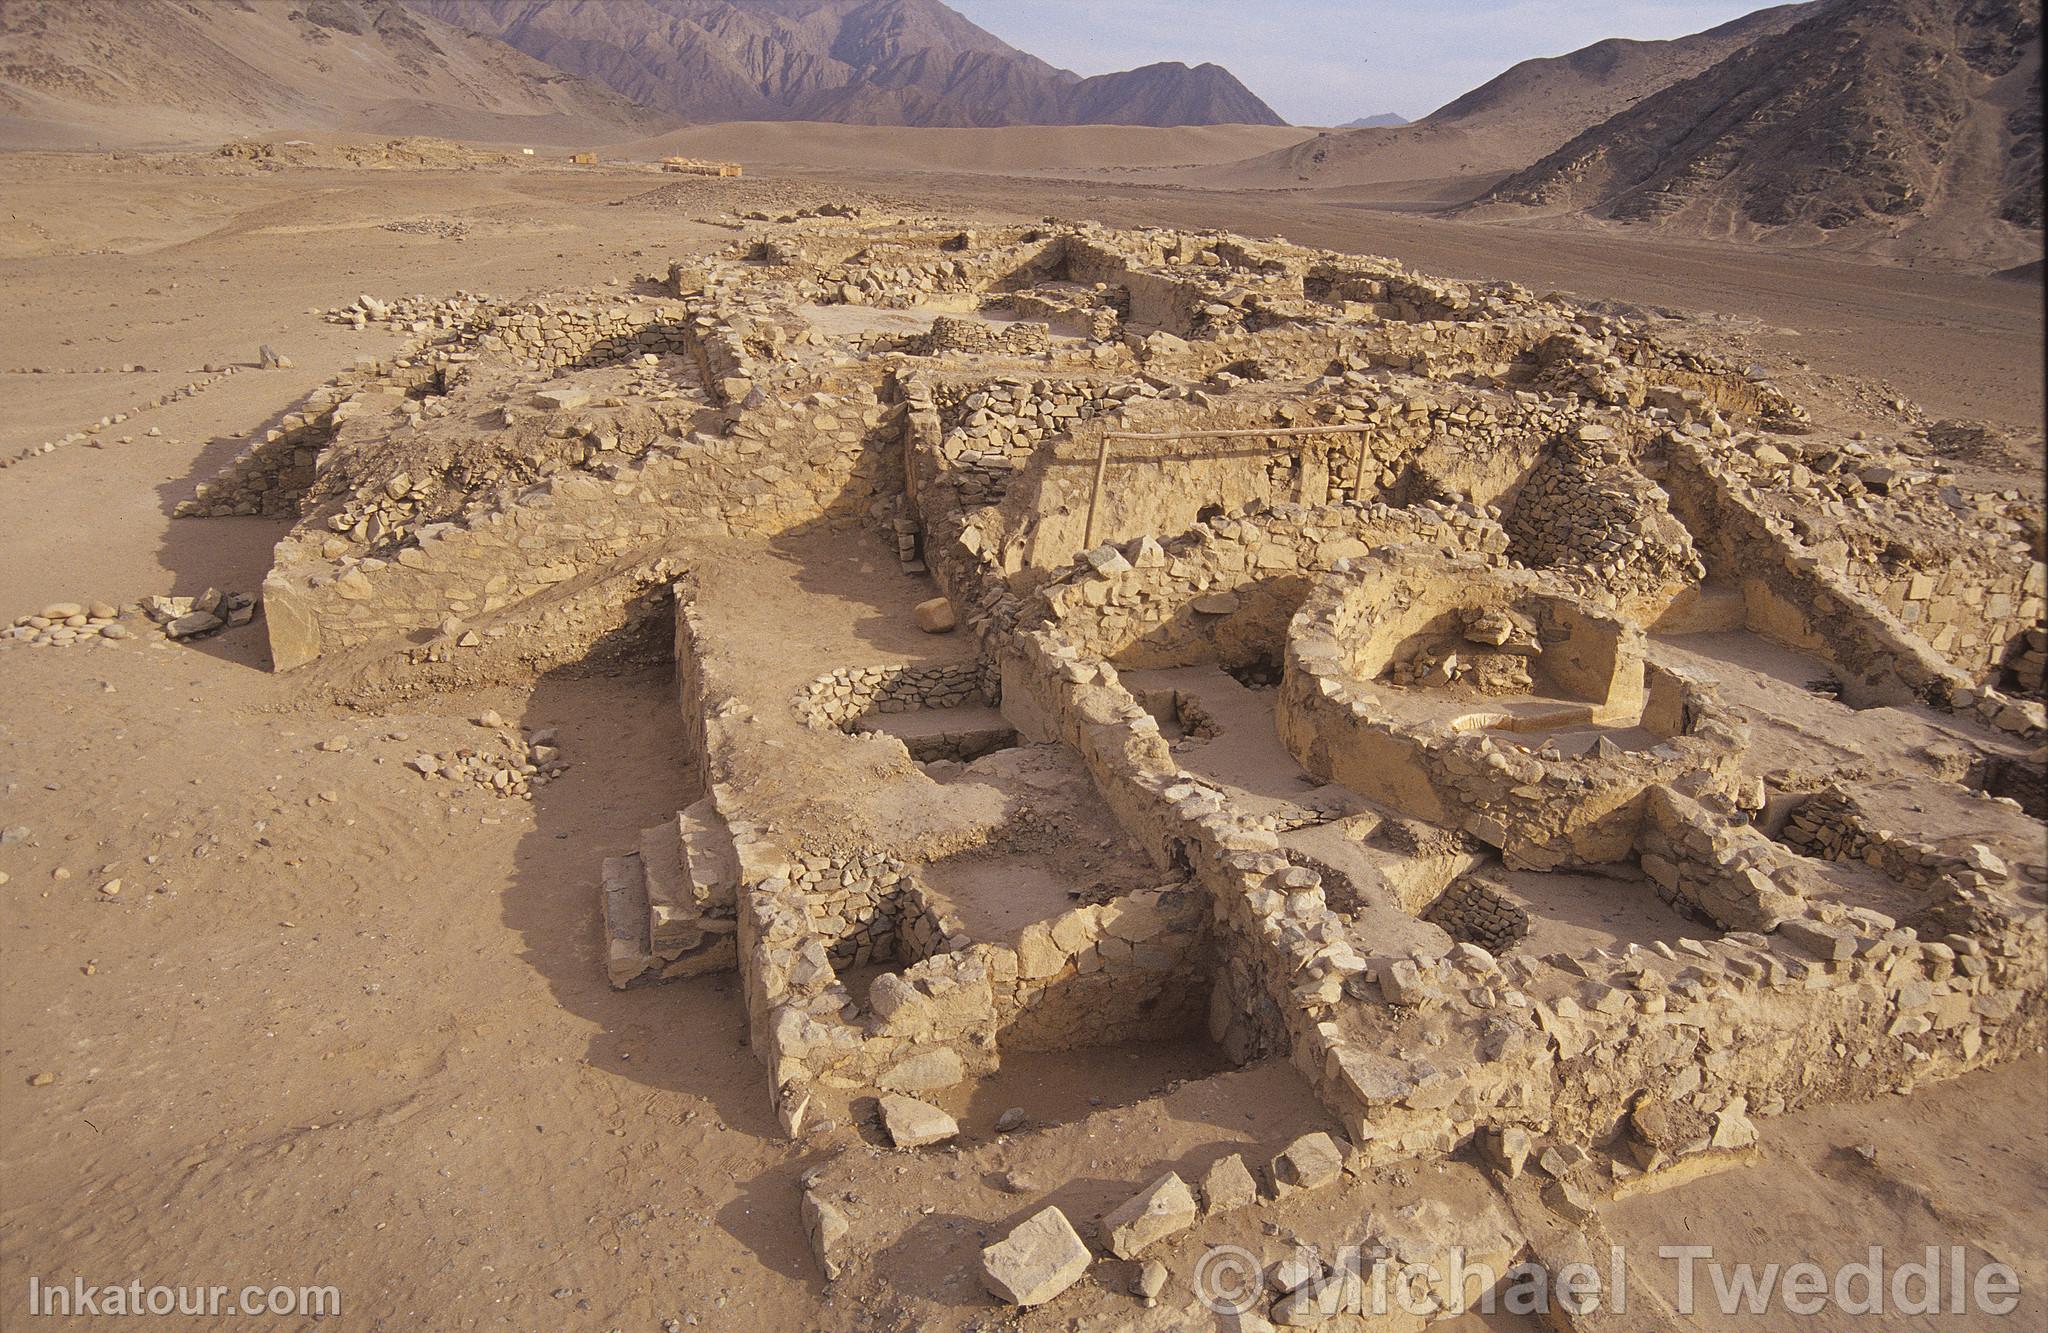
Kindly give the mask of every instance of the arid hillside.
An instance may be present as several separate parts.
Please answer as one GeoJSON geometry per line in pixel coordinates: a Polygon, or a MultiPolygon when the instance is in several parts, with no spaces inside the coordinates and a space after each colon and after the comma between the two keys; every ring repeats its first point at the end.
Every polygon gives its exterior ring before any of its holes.
{"type": "Polygon", "coordinates": [[[1840,0],[1836,5],[1603,123],[1493,188],[1478,204],[1488,212],[1539,210],[1661,225],[1688,233],[1850,241],[1881,248],[1927,249],[1998,265],[2040,257],[2041,204],[2040,7],[2021,0],[1840,0]]]}
{"type": "Polygon", "coordinates": [[[183,143],[260,130],[339,130],[376,133],[431,133],[482,140],[572,142],[657,128],[660,118],[611,92],[473,32],[452,28],[386,0],[17,0],[0,7],[0,145],[54,147],[183,143]]]}
{"type": "Polygon", "coordinates": [[[407,0],[415,9],[441,20],[492,35],[542,60],[599,82],[645,105],[694,121],[793,120],[950,127],[1032,124],[1282,124],[1281,118],[1220,66],[1165,63],[1084,79],[1010,46],[935,0],[407,0]]]}
{"type": "Polygon", "coordinates": [[[1245,164],[1240,183],[1248,185],[1342,187],[1430,175],[1474,176],[1518,170],[1646,97],[1697,74],[1761,38],[1785,31],[1816,6],[1792,3],[1761,10],[1704,32],[1668,41],[1605,40],[1565,55],[1523,61],[1415,123],[1349,126],[1245,164]]]}

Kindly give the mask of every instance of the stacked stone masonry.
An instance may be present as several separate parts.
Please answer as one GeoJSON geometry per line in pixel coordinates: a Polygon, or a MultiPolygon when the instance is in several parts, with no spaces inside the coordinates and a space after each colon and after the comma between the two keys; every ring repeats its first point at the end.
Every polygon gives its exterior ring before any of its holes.
{"type": "MultiPolygon", "coordinates": [[[[192,503],[191,512],[294,515],[263,593],[277,667],[495,650],[541,632],[564,661],[619,627],[629,606],[671,629],[689,771],[705,795],[603,871],[612,979],[623,986],[733,967],[772,1107],[786,1131],[868,1115],[877,1098],[960,1096],[1017,1053],[1194,1039],[1231,1064],[1289,1061],[1362,1163],[1436,1157],[1520,1131],[1579,1146],[1615,1182],[1666,1163],[1657,1106],[1708,1125],[1904,1089],[2032,1050],[2043,1037],[2048,948],[2038,819],[1968,778],[2036,761],[2043,736],[2039,516],[1831,429],[1760,374],[1663,342],[1641,322],[1503,284],[1446,283],[1387,261],[1210,233],[1057,224],[976,230],[931,220],[883,228],[854,213],[782,224],[666,270],[660,294],[474,304],[398,357],[325,386],[192,503]],[[739,652],[749,609],[714,577],[731,561],[855,530],[876,547],[874,605],[901,618],[938,592],[952,611],[930,652],[817,660],[786,644],[786,679],[739,652]],[[977,895],[1024,865],[1000,841],[1029,792],[1021,771],[1084,802],[1127,869],[1009,921],[977,895]],[[1826,709],[1896,709],[1880,764],[1910,765],[1954,828],[1884,831],[1866,779],[1820,772],[1769,723],[1826,709]],[[1554,949],[1532,882],[1571,893],[1595,875],[1665,925],[1652,941],[1554,949]],[[1731,637],[1788,656],[1840,699],[1727,665],[1731,637]],[[963,877],[954,859],[979,854],[1004,873],[963,877]]],[[[813,1207],[809,1230],[843,1247],[842,1224],[813,1207]]]]}

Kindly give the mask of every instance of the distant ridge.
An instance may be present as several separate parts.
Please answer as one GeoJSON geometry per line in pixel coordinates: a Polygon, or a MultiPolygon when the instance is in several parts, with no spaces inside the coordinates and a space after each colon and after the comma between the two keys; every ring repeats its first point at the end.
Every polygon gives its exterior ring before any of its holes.
{"type": "Polygon", "coordinates": [[[1379,114],[1355,119],[1335,128],[1341,129],[1380,128],[1398,127],[1411,123],[1405,118],[1395,113],[1381,113],[1379,114]]]}
{"type": "Polygon", "coordinates": [[[1880,235],[1914,232],[1941,251],[2009,264],[2024,256],[2010,252],[2026,231],[2038,256],[2042,221],[2041,21],[2039,5],[2028,0],[1837,0],[1830,8],[1595,126],[1533,165],[1499,183],[1478,202],[1483,207],[1571,212],[1719,235],[1783,231],[1880,235]]]}
{"type": "Polygon", "coordinates": [[[1822,3],[1792,3],[1761,9],[1699,33],[1668,40],[1606,39],[1563,55],[1526,60],[1432,112],[1420,124],[1466,127],[1537,116],[1544,120],[1546,136],[1562,126],[1572,126],[1566,138],[1673,84],[1700,73],[1761,38],[1783,32],[1826,6],[1822,3]]]}
{"type": "Polygon", "coordinates": [[[1762,37],[1784,31],[1815,10],[1814,4],[1792,4],[1764,9],[1704,32],[1666,41],[1605,40],[1566,55],[1524,61],[1414,123],[1338,129],[1243,166],[1237,180],[1246,185],[1339,187],[1429,175],[1483,178],[1521,169],[1642,99],[1705,70],[1762,37]]]}
{"type": "Polygon", "coordinates": [[[807,120],[882,125],[985,127],[1031,124],[1282,125],[1281,118],[1220,65],[1164,63],[1084,79],[1006,44],[937,0],[407,0],[413,8],[434,18],[492,36],[550,64],[605,85],[638,102],[693,122],[807,120]]]}
{"type": "Polygon", "coordinates": [[[661,120],[627,99],[476,33],[444,25],[390,0],[12,0],[0,5],[0,141],[39,146],[178,143],[283,128],[565,143],[649,133],[661,120]]]}

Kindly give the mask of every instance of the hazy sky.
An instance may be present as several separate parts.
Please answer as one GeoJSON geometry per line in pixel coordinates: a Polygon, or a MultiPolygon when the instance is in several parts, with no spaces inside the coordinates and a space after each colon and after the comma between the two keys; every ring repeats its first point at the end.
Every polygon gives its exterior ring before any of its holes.
{"type": "Polygon", "coordinates": [[[1765,6],[1766,0],[1398,0],[947,0],[954,8],[1013,45],[1065,68],[1092,75],[1165,60],[1225,65],[1283,117],[1299,124],[1333,124],[1389,110],[1416,119],[1525,58],[1562,54],[1607,37],[1650,39],[1676,37],[1708,28],[1765,6]]]}

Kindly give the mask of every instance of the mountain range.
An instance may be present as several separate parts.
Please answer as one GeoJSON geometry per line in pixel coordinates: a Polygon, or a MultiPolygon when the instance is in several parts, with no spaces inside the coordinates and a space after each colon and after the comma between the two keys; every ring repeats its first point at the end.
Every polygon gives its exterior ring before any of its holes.
{"type": "Polygon", "coordinates": [[[1492,187],[1474,206],[1481,211],[1570,211],[1629,222],[1655,222],[1695,232],[1727,234],[1921,231],[1952,253],[1967,248],[1974,233],[1990,244],[1999,224],[2038,232],[2042,225],[2041,12],[2037,0],[1833,0],[1799,21],[1593,127],[1492,187]]]}
{"type": "Polygon", "coordinates": [[[1222,67],[1167,64],[1085,78],[1016,49],[936,0],[0,0],[0,144],[53,147],[189,143],[253,132],[327,130],[522,143],[662,145],[665,153],[710,135],[731,155],[802,166],[807,154],[895,161],[914,171],[941,147],[931,136],[1001,129],[1003,134],[942,145],[954,168],[1143,171],[1153,183],[1318,191],[1486,217],[1565,216],[1705,235],[1818,242],[2019,269],[2038,260],[2043,215],[2039,0],[1822,0],[1767,8],[1701,33],[1668,41],[1606,40],[1565,55],[1522,62],[1416,122],[1294,132],[1222,67]],[[1032,130],[1042,126],[1105,126],[1096,132],[1032,130]]]}
{"type": "Polygon", "coordinates": [[[587,142],[594,133],[618,139],[659,127],[662,118],[616,93],[480,35],[438,22],[388,0],[9,0],[0,3],[0,134],[7,142],[48,146],[179,143],[278,127],[543,142],[587,142]]]}
{"type": "Polygon", "coordinates": [[[1214,64],[1164,63],[1085,79],[1016,49],[935,0],[406,0],[422,14],[493,37],[541,60],[686,121],[808,120],[881,125],[987,127],[1024,124],[1277,125],[1285,122],[1228,71],[1214,64]]]}
{"type": "Polygon", "coordinates": [[[1700,73],[1761,38],[1790,28],[1815,6],[1794,3],[1764,9],[1701,33],[1666,41],[1605,40],[1568,54],[1524,61],[1414,123],[1339,128],[1249,163],[1238,177],[1245,184],[1335,187],[1436,176],[1481,177],[1520,169],[1662,88],[1700,73]]]}

